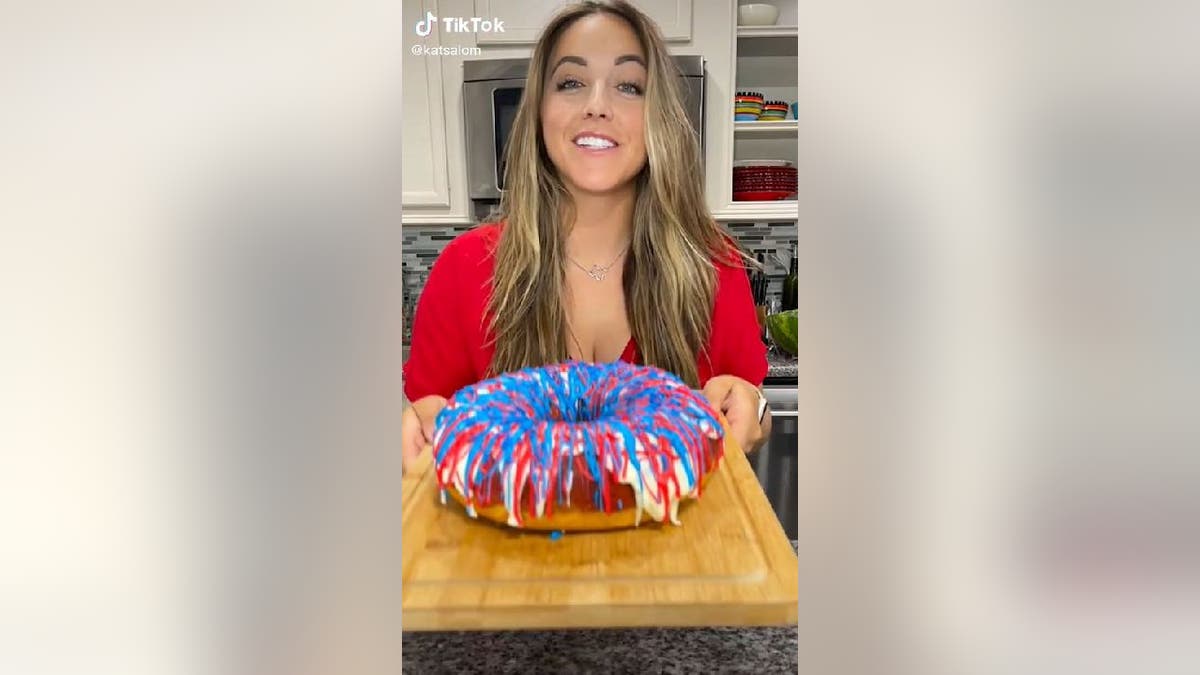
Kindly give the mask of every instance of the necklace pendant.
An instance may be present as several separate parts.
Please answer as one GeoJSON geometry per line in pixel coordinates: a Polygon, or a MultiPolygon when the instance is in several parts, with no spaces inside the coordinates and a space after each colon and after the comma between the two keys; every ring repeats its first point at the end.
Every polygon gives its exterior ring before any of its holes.
{"type": "Polygon", "coordinates": [[[595,281],[602,281],[606,278],[607,270],[606,268],[602,268],[594,264],[590,269],[586,270],[587,274],[595,281]]]}

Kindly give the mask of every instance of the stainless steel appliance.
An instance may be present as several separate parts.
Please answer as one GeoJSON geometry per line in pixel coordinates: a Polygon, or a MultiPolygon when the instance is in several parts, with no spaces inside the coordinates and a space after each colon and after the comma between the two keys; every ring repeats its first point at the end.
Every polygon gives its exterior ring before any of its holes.
{"type": "MultiPolygon", "coordinates": [[[[528,71],[529,58],[516,59],[476,60],[464,62],[463,102],[465,115],[465,141],[469,197],[475,205],[476,216],[484,213],[499,200],[504,187],[504,151],[525,85],[528,71]]],[[[674,60],[681,73],[685,109],[703,147],[705,84],[703,56],[674,56],[674,60]]]]}
{"type": "Polygon", "coordinates": [[[769,439],[756,453],[748,458],[766,495],[790,540],[797,540],[798,520],[798,436],[797,432],[798,416],[798,391],[795,376],[774,381],[769,377],[763,388],[772,418],[772,427],[769,439]]]}

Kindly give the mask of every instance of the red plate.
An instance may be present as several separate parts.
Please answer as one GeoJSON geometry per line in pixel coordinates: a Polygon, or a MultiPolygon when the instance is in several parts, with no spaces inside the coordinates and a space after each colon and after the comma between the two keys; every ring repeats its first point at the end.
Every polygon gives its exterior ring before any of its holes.
{"type": "Polygon", "coordinates": [[[779,190],[781,191],[761,191],[735,192],[733,196],[734,201],[772,201],[781,200],[787,197],[792,192],[779,190]]]}

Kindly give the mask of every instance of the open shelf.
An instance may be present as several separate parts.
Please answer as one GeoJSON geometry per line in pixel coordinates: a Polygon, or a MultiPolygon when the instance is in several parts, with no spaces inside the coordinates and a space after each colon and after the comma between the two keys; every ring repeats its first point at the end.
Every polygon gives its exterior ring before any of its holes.
{"type": "MultiPolygon", "coordinates": [[[[797,5],[789,0],[778,4],[780,11],[777,25],[763,26],[734,26],[732,91],[751,91],[759,93],[767,100],[785,101],[789,105],[799,100],[798,41],[799,37],[797,5]]],[[[794,119],[777,120],[733,121],[732,144],[722,162],[727,180],[731,180],[730,163],[742,160],[783,160],[799,164],[798,121],[794,119]]],[[[734,222],[782,222],[798,220],[798,200],[744,202],[728,201],[713,214],[718,220],[734,222]]],[[[730,12],[735,24],[737,18],[736,3],[731,3],[730,12]]],[[[725,191],[724,199],[729,200],[733,195],[725,191]]]]}
{"type": "Polygon", "coordinates": [[[772,25],[770,26],[737,26],[736,38],[775,37],[798,37],[798,26],[786,26],[772,25]]]}
{"type": "Polygon", "coordinates": [[[798,128],[798,120],[773,120],[769,121],[734,121],[735,136],[740,137],[795,139],[798,128]]]}
{"type": "Polygon", "coordinates": [[[798,220],[798,200],[779,200],[777,201],[739,202],[731,202],[728,207],[712,214],[718,221],[748,221],[761,222],[798,220]]]}

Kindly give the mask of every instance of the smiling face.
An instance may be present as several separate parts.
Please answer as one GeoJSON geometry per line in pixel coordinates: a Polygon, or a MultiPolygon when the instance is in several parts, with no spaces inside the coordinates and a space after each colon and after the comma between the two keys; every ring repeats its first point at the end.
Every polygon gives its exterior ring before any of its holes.
{"type": "Polygon", "coordinates": [[[644,94],[647,80],[646,56],[635,33],[625,21],[604,12],[583,17],[564,30],[551,53],[548,61],[541,108],[542,137],[550,158],[568,189],[574,193],[604,194],[626,189],[645,165],[647,157],[644,134],[645,108],[644,94]]]}

